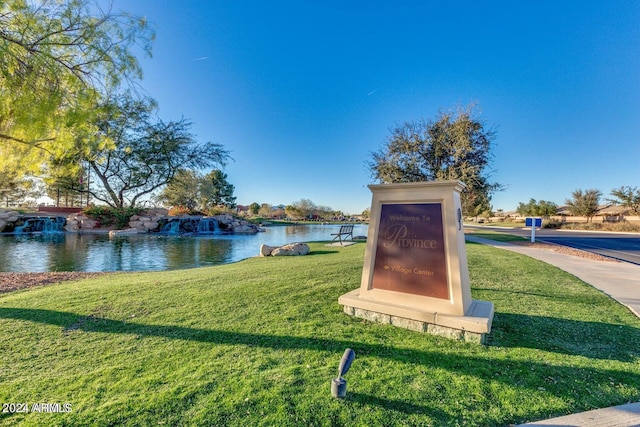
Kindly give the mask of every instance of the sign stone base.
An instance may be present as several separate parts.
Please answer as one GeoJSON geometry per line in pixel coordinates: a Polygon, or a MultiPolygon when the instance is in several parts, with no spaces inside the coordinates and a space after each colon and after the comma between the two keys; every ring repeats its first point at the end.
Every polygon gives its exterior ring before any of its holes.
{"type": "Polygon", "coordinates": [[[494,306],[492,302],[473,300],[466,315],[461,316],[418,310],[386,303],[382,304],[376,301],[364,299],[359,295],[361,290],[357,289],[339,297],[339,302],[343,306],[344,314],[383,324],[388,324],[418,332],[422,332],[468,342],[484,344],[491,329],[491,325],[494,313],[494,306]]]}

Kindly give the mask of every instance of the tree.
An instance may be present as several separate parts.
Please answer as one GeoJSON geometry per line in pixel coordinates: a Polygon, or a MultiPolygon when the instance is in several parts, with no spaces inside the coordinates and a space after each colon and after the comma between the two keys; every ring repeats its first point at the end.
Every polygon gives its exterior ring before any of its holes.
{"type": "Polygon", "coordinates": [[[490,203],[490,196],[488,193],[478,192],[473,193],[469,192],[464,192],[461,198],[463,206],[462,205],[464,215],[471,216],[476,218],[480,217],[487,218],[491,216],[492,207],[490,203]]]}
{"type": "Polygon", "coordinates": [[[4,204],[7,207],[21,205],[25,204],[27,198],[32,197],[37,190],[35,182],[31,179],[24,178],[20,178],[2,173],[0,173],[0,202],[4,204]]]}
{"type": "Polygon", "coordinates": [[[78,134],[90,134],[96,130],[93,118],[95,105],[105,87],[116,87],[124,81],[132,83],[141,77],[141,70],[132,50],[134,45],[150,55],[150,44],[154,36],[144,19],[102,10],[99,0],[0,0],[0,169],[18,174],[39,173],[43,165],[55,163],[70,150],[77,151],[80,144],[83,152],[88,150],[97,140],[88,138],[77,138],[78,134]]]}
{"type": "Polygon", "coordinates": [[[178,171],[188,169],[200,169],[217,165],[224,166],[229,158],[229,154],[221,145],[209,142],[199,143],[190,131],[191,123],[184,119],[168,122],[152,117],[152,113],[155,109],[155,103],[148,99],[135,99],[129,92],[110,99],[100,107],[101,114],[97,124],[99,133],[97,137],[110,142],[87,154],[87,161],[99,183],[98,188],[89,190],[93,197],[115,208],[134,207],[141,198],[159,189],[172,181],[178,171]]]}
{"type": "Polygon", "coordinates": [[[228,182],[226,174],[219,170],[213,170],[203,178],[200,185],[201,201],[201,206],[205,209],[216,207],[236,208],[236,198],[233,194],[235,189],[233,185],[228,182]]]}
{"type": "Polygon", "coordinates": [[[291,204],[292,205],[287,205],[285,208],[285,213],[287,217],[295,220],[296,219],[300,219],[304,217],[303,213],[299,211],[298,207],[291,204]]]}
{"type": "Polygon", "coordinates": [[[272,207],[271,212],[269,216],[272,218],[282,219],[286,217],[286,212],[282,205],[278,205],[280,206],[276,206],[272,207]]]}
{"type": "Polygon", "coordinates": [[[517,210],[518,214],[525,216],[535,216],[548,217],[557,214],[557,205],[553,202],[541,200],[539,202],[532,198],[531,198],[527,205],[520,201],[517,210]]]}
{"type": "Polygon", "coordinates": [[[583,190],[578,189],[572,192],[572,199],[567,199],[565,203],[573,216],[583,216],[587,217],[587,222],[589,222],[597,212],[601,195],[600,191],[595,189],[583,190]]]}
{"type": "Polygon", "coordinates": [[[457,114],[447,113],[440,113],[436,120],[427,121],[423,120],[406,122],[392,129],[385,145],[379,151],[371,153],[372,159],[368,162],[373,178],[383,183],[391,183],[448,180],[462,180],[467,186],[467,190],[462,196],[464,215],[473,216],[490,209],[491,194],[502,187],[498,184],[489,182],[487,172],[491,158],[491,145],[496,133],[490,129],[485,129],[484,124],[473,116],[473,105],[463,110],[458,110],[457,114]]]}
{"type": "Polygon", "coordinates": [[[609,201],[617,205],[630,209],[632,214],[636,215],[640,215],[640,190],[636,187],[625,186],[621,186],[620,188],[613,189],[610,194],[615,198],[613,199],[609,199],[609,201]]]}
{"type": "Polygon", "coordinates": [[[273,217],[274,213],[274,210],[272,205],[266,203],[262,203],[264,204],[261,204],[258,211],[258,215],[266,218],[267,217],[273,217]]]}
{"type": "Polygon", "coordinates": [[[162,191],[157,198],[157,200],[170,206],[183,206],[190,210],[194,210],[198,208],[200,198],[200,184],[202,177],[196,171],[188,170],[178,170],[173,178],[162,191]]]}
{"type": "Polygon", "coordinates": [[[258,202],[254,202],[249,205],[249,210],[250,214],[254,215],[258,215],[258,213],[260,209],[260,204],[256,203],[258,202]]]}
{"type": "Polygon", "coordinates": [[[329,219],[334,216],[335,216],[335,212],[334,211],[331,207],[320,205],[318,205],[315,210],[314,213],[318,218],[325,219],[329,219]]]}
{"type": "Polygon", "coordinates": [[[227,175],[218,170],[214,170],[205,176],[193,170],[179,170],[157,198],[157,200],[171,206],[183,206],[190,210],[206,210],[211,208],[220,206],[230,208],[235,208],[235,197],[233,196],[234,186],[227,182],[227,175]]]}
{"type": "Polygon", "coordinates": [[[314,202],[309,199],[304,199],[304,198],[292,203],[293,211],[298,218],[308,218],[314,214],[317,207],[314,202]]]}
{"type": "Polygon", "coordinates": [[[45,189],[48,196],[56,202],[56,206],[61,206],[61,199],[63,199],[64,206],[82,206],[84,202],[86,202],[87,187],[84,181],[84,168],[75,175],[65,175],[58,177],[49,177],[45,179],[45,189]]]}

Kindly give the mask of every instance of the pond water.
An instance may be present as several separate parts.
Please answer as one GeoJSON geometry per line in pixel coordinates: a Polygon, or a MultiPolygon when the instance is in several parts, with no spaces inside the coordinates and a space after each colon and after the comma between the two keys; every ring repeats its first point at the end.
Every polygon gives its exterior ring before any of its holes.
{"type": "MultiPolygon", "coordinates": [[[[331,234],[338,231],[339,225],[318,225],[275,226],[267,227],[265,232],[261,232],[254,235],[228,235],[188,236],[145,234],[119,237],[111,239],[105,234],[72,234],[68,233],[44,234],[0,235],[0,272],[38,272],[61,271],[103,272],[112,271],[147,271],[168,270],[224,264],[237,261],[258,255],[260,246],[264,244],[276,246],[297,242],[306,242],[331,240],[331,234]]],[[[354,236],[367,236],[368,225],[359,224],[354,227],[354,236]]]]}

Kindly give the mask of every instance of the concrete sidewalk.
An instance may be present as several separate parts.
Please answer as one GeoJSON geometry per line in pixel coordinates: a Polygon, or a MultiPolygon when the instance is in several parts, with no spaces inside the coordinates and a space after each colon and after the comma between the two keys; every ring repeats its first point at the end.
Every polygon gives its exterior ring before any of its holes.
{"type": "MultiPolygon", "coordinates": [[[[549,250],[517,245],[480,238],[469,235],[464,235],[467,241],[495,247],[519,253],[555,266],[573,275],[610,296],[630,309],[636,316],[640,317],[640,266],[623,262],[616,262],[598,261],[554,252],[549,250]]],[[[521,425],[524,426],[535,426],[618,427],[640,426],[640,403],[633,403],[625,405],[591,411],[521,425]]]]}
{"type": "Polygon", "coordinates": [[[640,426],[640,403],[633,403],[614,407],[601,409],[579,413],[522,425],[517,427],[533,426],[544,427],[635,427],[640,426]]]}

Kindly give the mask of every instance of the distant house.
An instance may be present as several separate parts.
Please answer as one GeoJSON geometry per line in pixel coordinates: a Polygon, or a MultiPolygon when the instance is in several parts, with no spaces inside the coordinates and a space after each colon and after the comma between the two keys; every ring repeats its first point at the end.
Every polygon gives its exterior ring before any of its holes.
{"type": "Polygon", "coordinates": [[[608,205],[599,207],[598,211],[598,215],[607,216],[616,216],[627,215],[631,213],[629,208],[616,205],[608,205]]]}
{"type": "Polygon", "coordinates": [[[624,220],[624,216],[630,214],[630,209],[625,207],[614,205],[607,205],[599,208],[597,216],[602,216],[604,222],[618,222],[624,220]]]}
{"type": "MultiPolygon", "coordinates": [[[[620,206],[608,204],[606,205],[600,205],[595,216],[596,217],[601,217],[603,222],[616,222],[624,220],[624,216],[630,214],[630,209],[620,206]]],[[[570,210],[567,206],[563,206],[558,208],[557,215],[562,216],[569,217],[574,216],[570,210]]]]}

